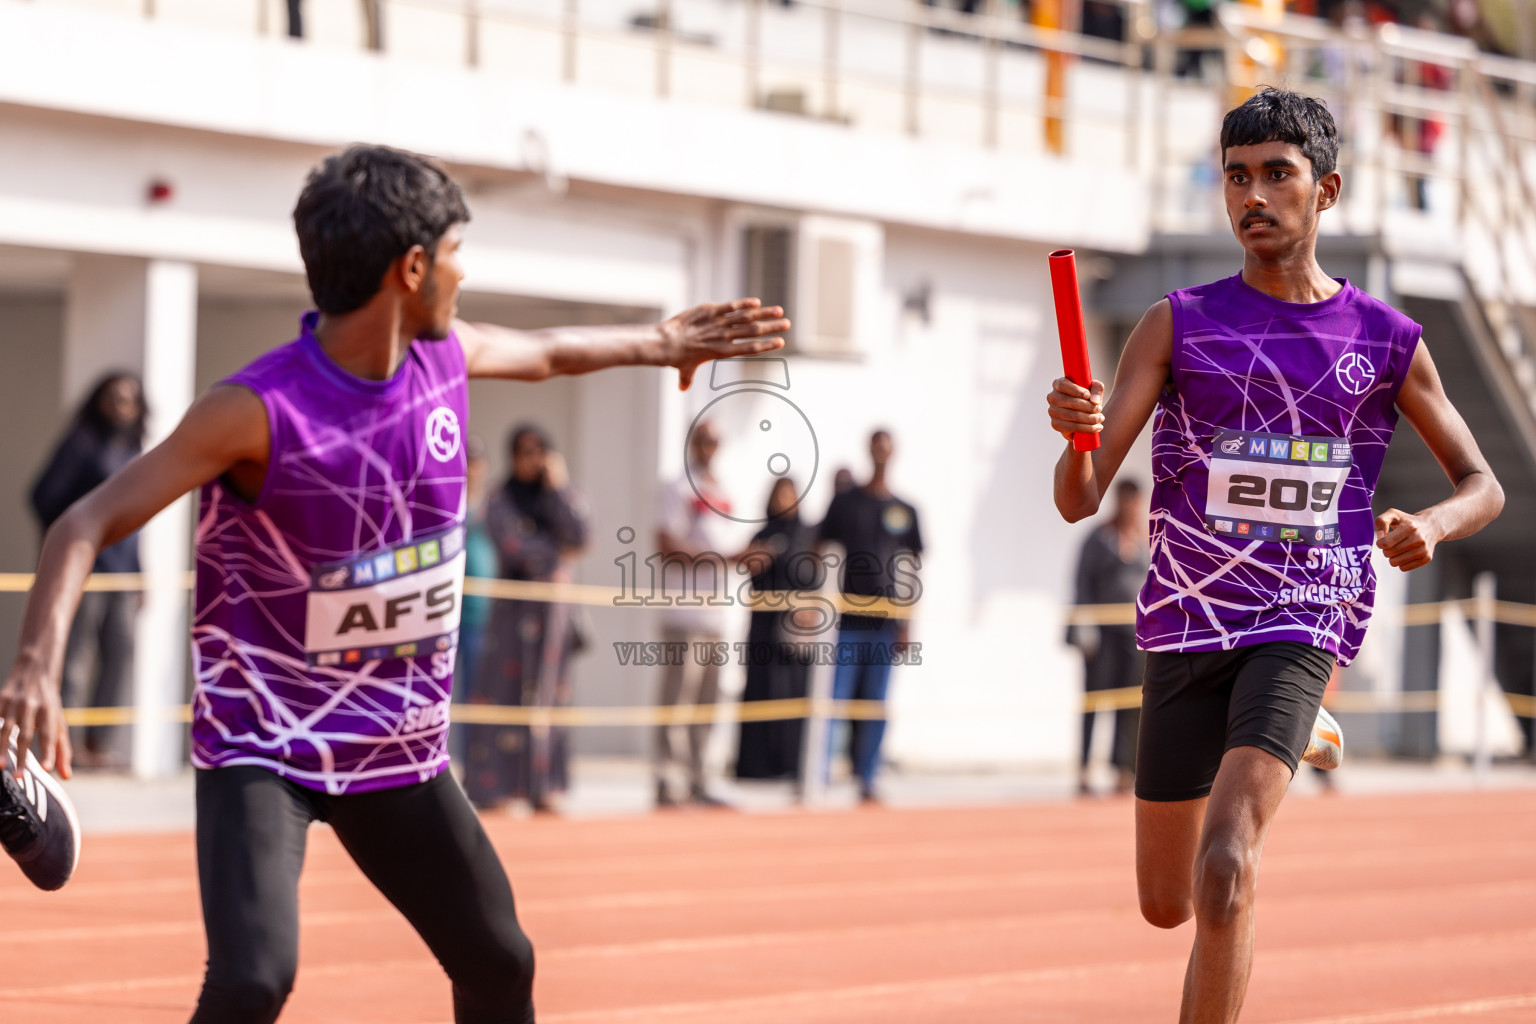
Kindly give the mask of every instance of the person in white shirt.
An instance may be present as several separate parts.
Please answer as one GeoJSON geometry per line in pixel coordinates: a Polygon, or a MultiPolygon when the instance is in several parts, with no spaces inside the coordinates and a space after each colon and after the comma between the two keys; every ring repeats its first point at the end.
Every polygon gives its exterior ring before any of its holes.
{"type": "MultiPolygon", "coordinates": [[[[720,643],[724,634],[723,608],[731,592],[735,554],[727,554],[730,503],[709,468],[719,445],[719,432],[711,422],[698,422],[688,437],[688,470],[661,489],[657,547],[662,556],[662,592],[672,602],[661,610],[663,641],[683,656],[666,658],[658,705],[714,704],[718,697],[718,665],[700,653],[710,649],[698,645],[720,643]]],[[[654,756],[657,807],[671,807],[686,803],[720,807],[722,802],[708,794],[704,781],[703,758],[711,724],[699,723],[684,726],[658,725],[654,756]],[[686,794],[679,795],[673,783],[684,782],[686,794]],[[673,735],[676,729],[685,733],[681,742],[673,735]]]]}

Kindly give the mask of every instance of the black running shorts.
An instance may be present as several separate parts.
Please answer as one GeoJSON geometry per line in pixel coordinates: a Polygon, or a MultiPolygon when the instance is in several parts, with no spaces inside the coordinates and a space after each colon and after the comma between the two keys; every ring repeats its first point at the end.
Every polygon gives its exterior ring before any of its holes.
{"type": "Polygon", "coordinates": [[[1146,662],[1134,789],[1140,799],[1165,802],[1195,799],[1209,795],[1225,751],[1242,746],[1257,747],[1284,761],[1294,774],[1305,749],[1336,660],[1331,653],[1300,642],[1276,641],[1224,651],[1188,653],[1148,652],[1146,662]]]}

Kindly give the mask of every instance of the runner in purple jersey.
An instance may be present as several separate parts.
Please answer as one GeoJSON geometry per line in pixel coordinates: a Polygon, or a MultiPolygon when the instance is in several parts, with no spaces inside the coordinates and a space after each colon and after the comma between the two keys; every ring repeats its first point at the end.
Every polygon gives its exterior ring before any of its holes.
{"type": "Polygon", "coordinates": [[[1322,102],[1267,88],[1227,114],[1221,132],[1227,214],[1245,254],[1241,274],[1173,293],[1150,309],[1128,339],[1107,402],[1102,382],[1085,389],[1059,378],[1047,400],[1053,430],[1101,433],[1101,447],[1091,454],[1065,450],[1055,473],[1055,504],[1069,522],[1092,516],[1148,417],[1153,417],[1152,564],[1137,603],[1138,642],[1147,652],[1136,776],[1137,875],[1142,911],[1148,922],[1168,929],[1195,917],[1196,935],[1184,988],[1181,1024],[1236,1021],[1251,971],[1257,868],[1266,834],[1300,760],[1331,767],[1343,752],[1336,726],[1320,706],[1330,673],[1356,654],[1373,606],[1372,546],[1404,572],[1429,563],[1439,542],[1473,534],[1499,514],[1504,496],[1464,422],[1446,398],[1417,324],[1319,267],[1314,254],[1320,215],[1336,203],[1341,187],[1335,124],[1322,102]],[[1414,515],[1392,508],[1373,516],[1371,499],[1398,414],[1407,418],[1436,456],[1454,488],[1449,498],[1414,515]]]}
{"type": "Polygon", "coordinates": [[[752,298],[696,307],[655,325],[565,328],[526,332],[456,320],[461,233],[469,215],[458,186],[431,160],[386,148],[358,146],[328,159],[310,175],[294,213],[301,251],[318,312],[305,315],[298,338],[263,357],[198,399],[169,438],[77,503],[48,531],[24,622],[17,661],[0,690],[0,723],[20,728],[20,751],[38,737],[45,766],[69,776],[70,750],[58,696],[59,669],[69,625],[96,554],[193,488],[203,488],[198,530],[193,759],[197,769],[197,851],[209,958],[194,1024],[276,1021],[296,976],[298,931],[297,888],[308,824],[326,820],[364,873],[415,927],[449,975],[459,1024],[532,1022],[532,948],[519,926],[507,877],[480,823],[446,766],[447,711],[462,588],[468,378],[537,380],[622,365],[677,366],[684,389],[704,361],[777,349],[789,321],[752,298]]]}

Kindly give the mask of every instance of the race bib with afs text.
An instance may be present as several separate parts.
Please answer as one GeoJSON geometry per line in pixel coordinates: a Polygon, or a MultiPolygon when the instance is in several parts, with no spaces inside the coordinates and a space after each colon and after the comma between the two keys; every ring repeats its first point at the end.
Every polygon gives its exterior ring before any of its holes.
{"type": "Polygon", "coordinates": [[[373,552],[348,562],[327,564],[313,568],[308,596],[305,647],[310,666],[339,666],[389,658],[427,656],[454,648],[461,612],[465,560],[463,526],[455,526],[448,531],[420,540],[373,552]]]}

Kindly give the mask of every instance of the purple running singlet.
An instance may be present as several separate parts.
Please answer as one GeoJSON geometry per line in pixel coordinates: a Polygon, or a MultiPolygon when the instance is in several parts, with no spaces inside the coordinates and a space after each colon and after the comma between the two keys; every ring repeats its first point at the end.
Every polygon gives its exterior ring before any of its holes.
{"type": "Polygon", "coordinates": [[[1418,324],[1346,282],[1335,296],[1315,304],[1284,303],[1249,286],[1238,276],[1169,294],[1173,318],[1171,381],[1157,402],[1152,443],[1151,569],[1138,599],[1138,645],[1148,651],[1214,651],[1273,641],[1297,641],[1328,650],[1346,665],[1357,655],[1374,599],[1372,497],[1397,417],[1395,402],[1422,332],[1418,324]]]}
{"type": "Polygon", "coordinates": [[[258,394],[266,408],[272,446],[263,488],[254,503],[247,503],[218,481],[203,487],[196,536],[196,608],[192,634],[196,686],[193,703],[192,759],[197,768],[256,764],[314,789],[339,795],[426,781],[447,767],[447,720],[464,575],[465,457],[461,433],[468,414],[466,362],[458,339],[414,342],[401,368],[385,382],[360,379],[335,366],[313,336],[317,313],[305,314],[300,336],[227,379],[258,394]]]}

